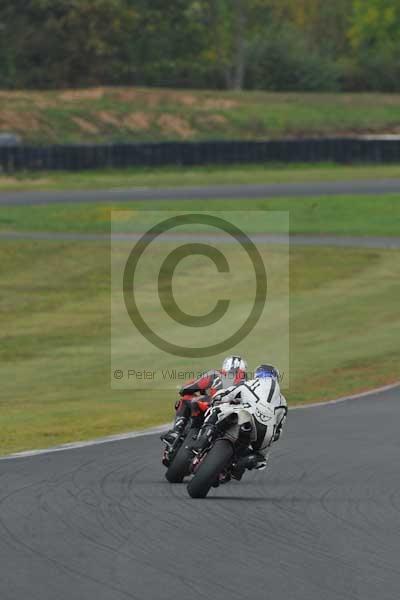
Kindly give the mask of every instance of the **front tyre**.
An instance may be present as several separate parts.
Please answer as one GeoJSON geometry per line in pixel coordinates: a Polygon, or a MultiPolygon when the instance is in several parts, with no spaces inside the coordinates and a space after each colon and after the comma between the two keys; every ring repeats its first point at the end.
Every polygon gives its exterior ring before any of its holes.
{"type": "Polygon", "coordinates": [[[190,464],[193,458],[193,452],[188,448],[199,430],[191,429],[185,439],[176,455],[165,474],[166,479],[171,483],[180,483],[183,481],[184,477],[190,474],[190,464]]]}
{"type": "Polygon", "coordinates": [[[222,439],[218,439],[215,443],[199,467],[191,481],[188,484],[187,488],[189,495],[193,498],[205,498],[213,484],[217,481],[220,474],[231,462],[234,452],[232,444],[228,440],[222,439]]]}

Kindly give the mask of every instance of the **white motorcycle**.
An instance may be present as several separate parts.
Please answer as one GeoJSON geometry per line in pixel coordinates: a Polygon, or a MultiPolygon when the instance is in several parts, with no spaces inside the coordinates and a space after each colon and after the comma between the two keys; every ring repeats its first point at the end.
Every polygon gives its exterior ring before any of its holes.
{"type": "Polygon", "coordinates": [[[258,402],[255,406],[239,401],[214,405],[207,412],[204,424],[196,440],[192,446],[194,457],[191,467],[193,476],[187,487],[189,495],[193,498],[205,498],[212,487],[216,487],[233,479],[240,480],[246,468],[250,470],[256,467],[258,461],[249,447],[259,436],[261,427],[263,438],[263,447],[269,446],[274,438],[276,426],[275,412],[268,402],[258,402]]]}

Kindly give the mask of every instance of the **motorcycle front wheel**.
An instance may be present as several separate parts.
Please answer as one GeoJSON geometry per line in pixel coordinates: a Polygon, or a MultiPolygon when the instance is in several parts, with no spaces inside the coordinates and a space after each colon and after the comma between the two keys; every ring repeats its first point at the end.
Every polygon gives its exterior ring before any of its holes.
{"type": "Polygon", "coordinates": [[[232,444],[228,440],[222,439],[218,439],[215,443],[199,467],[191,481],[188,484],[187,488],[189,495],[193,498],[205,498],[213,484],[217,481],[220,474],[230,463],[233,457],[234,452],[232,444]]]}

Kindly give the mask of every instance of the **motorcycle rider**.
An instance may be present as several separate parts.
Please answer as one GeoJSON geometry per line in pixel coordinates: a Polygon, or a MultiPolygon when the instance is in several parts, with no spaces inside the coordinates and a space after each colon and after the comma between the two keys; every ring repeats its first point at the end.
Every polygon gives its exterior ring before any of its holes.
{"type": "Polygon", "coordinates": [[[193,413],[196,417],[196,412],[201,415],[199,403],[204,402],[206,405],[202,407],[207,409],[217,391],[234,386],[245,380],[247,375],[247,362],[240,356],[230,356],[224,359],[221,370],[210,370],[197,379],[187,383],[180,389],[179,393],[181,397],[175,405],[176,414],[173,428],[161,436],[161,440],[168,444],[173,444],[177,438],[184,430],[189,419],[193,413]]]}
{"type": "Polygon", "coordinates": [[[218,391],[213,398],[213,403],[233,402],[246,404],[249,411],[254,417],[254,422],[257,432],[257,440],[252,442],[247,455],[239,461],[237,470],[231,474],[239,481],[246,469],[254,469],[261,470],[266,468],[272,443],[279,440],[288,412],[287,402],[280,390],[280,384],[281,377],[279,371],[273,365],[262,364],[255,370],[254,379],[242,382],[227,389],[218,391]],[[261,420],[257,420],[257,405],[259,401],[269,403],[274,412],[275,418],[272,424],[264,425],[261,420]]]}

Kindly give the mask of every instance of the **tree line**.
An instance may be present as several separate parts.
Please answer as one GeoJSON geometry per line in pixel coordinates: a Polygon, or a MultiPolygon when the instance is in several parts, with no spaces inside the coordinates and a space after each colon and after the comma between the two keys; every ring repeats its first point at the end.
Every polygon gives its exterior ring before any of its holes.
{"type": "Polygon", "coordinates": [[[400,0],[150,0],[14,0],[0,5],[0,87],[5,88],[57,88],[96,85],[135,85],[226,89],[331,91],[342,90],[361,90],[400,91],[400,0]]]}

